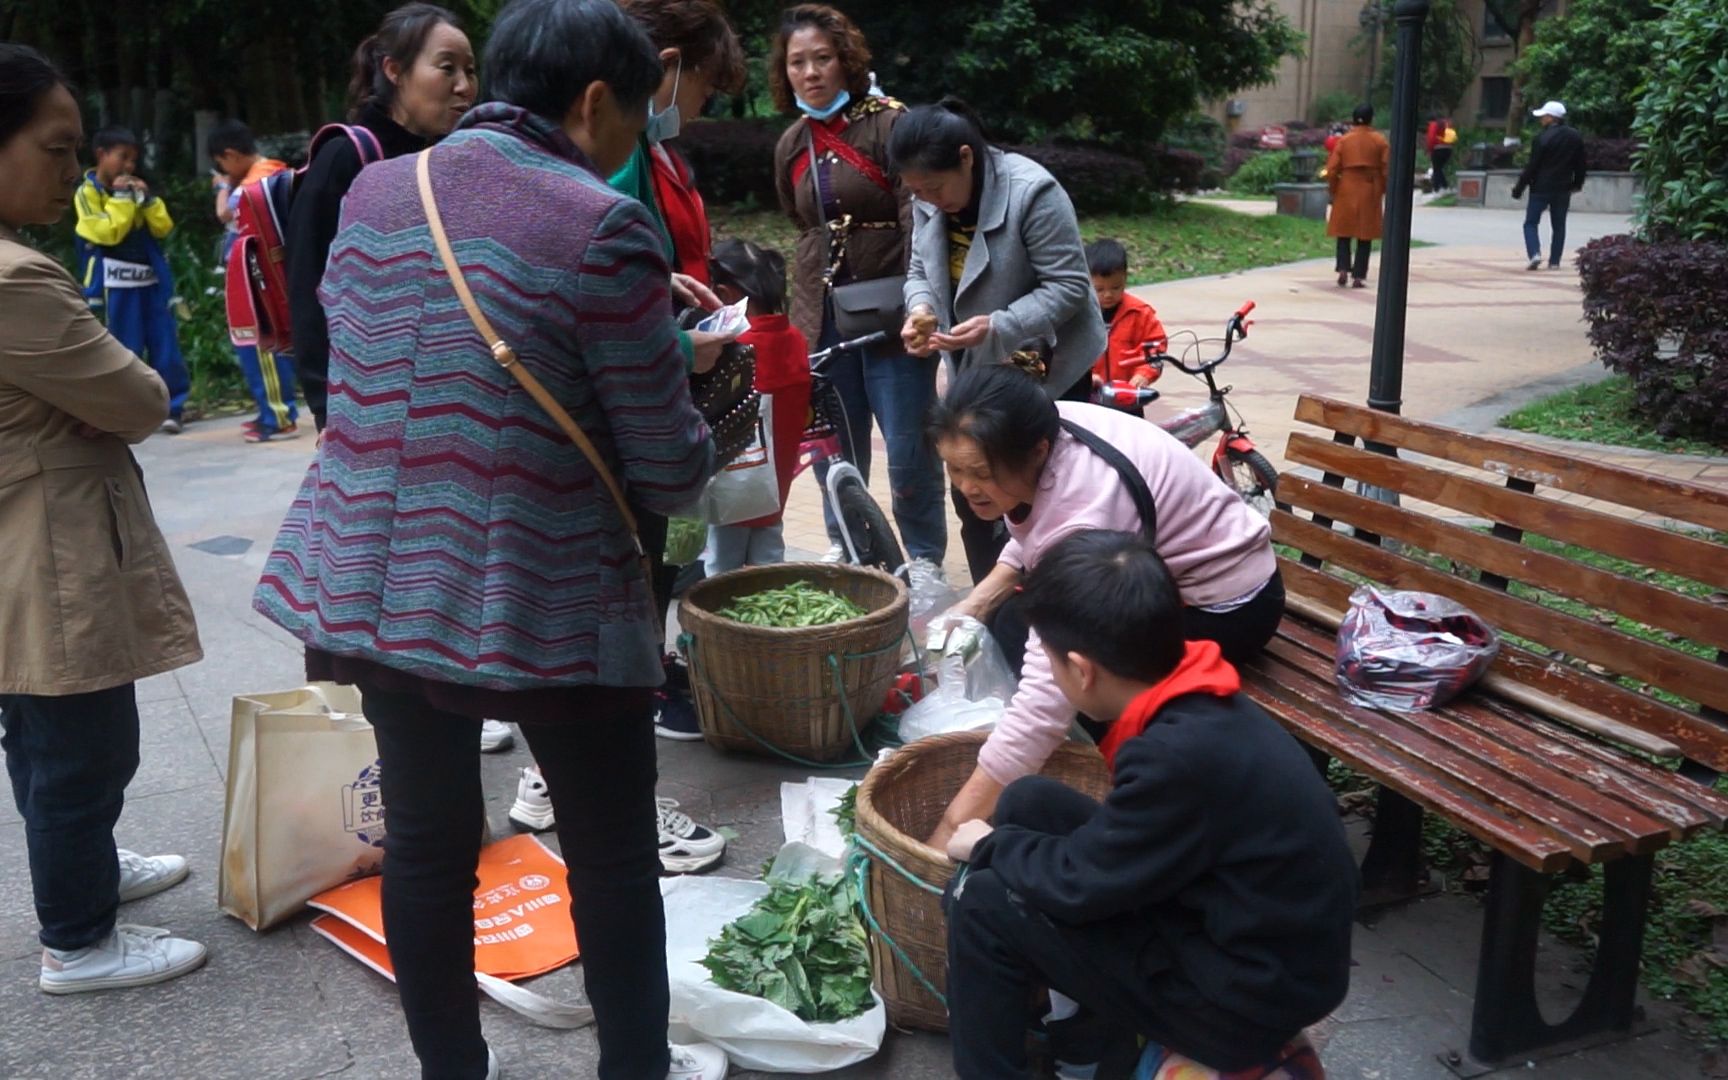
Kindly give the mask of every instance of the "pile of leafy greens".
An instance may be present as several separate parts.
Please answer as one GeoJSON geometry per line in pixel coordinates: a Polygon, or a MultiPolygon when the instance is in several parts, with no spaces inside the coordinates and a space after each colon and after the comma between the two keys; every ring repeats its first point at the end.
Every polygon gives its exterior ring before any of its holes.
{"type": "Polygon", "coordinates": [[[808,1022],[835,1022],[858,1016],[872,1007],[871,972],[866,934],[857,916],[853,889],[844,877],[771,882],[771,890],[745,914],[725,927],[702,962],[720,988],[768,999],[808,1022]]]}

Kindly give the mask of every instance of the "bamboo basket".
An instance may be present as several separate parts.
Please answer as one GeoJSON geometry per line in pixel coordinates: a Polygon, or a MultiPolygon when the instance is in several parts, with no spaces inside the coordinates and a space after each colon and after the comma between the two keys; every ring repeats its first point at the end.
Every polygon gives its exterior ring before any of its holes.
{"type": "Polygon", "coordinates": [[[819,763],[833,762],[853,747],[855,734],[877,714],[900,668],[908,622],[908,595],[903,582],[879,570],[838,564],[800,563],[746,568],[710,578],[688,589],[681,601],[678,619],[688,642],[693,697],[704,741],[717,748],[819,763]],[[768,628],[743,624],[716,614],[736,598],[801,581],[837,593],[869,611],[866,616],[826,626],[803,628],[768,628]]]}
{"type": "MultiPolygon", "coordinates": [[[[901,749],[866,775],[856,798],[856,835],[877,850],[863,849],[869,865],[864,894],[874,925],[869,933],[875,984],[885,1003],[891,1024],[939,1032],[947,1031],[947,1007],[920,982],[918,971],[941,993],[946,994],[946,925],[939,896],[956,870],[955,862],[922,841],[934,830],[951,800],[974,771],[985,732],[961,732],[923,738],[901,749]],[[922,888],[882,859],[885,855],[924,884],[922,888]]],[[[1104,762],[1094,746],[1070,742],[1061,745],[1041,772],[1100,800],[1109,791],[1109,776],[1104,762]]]]}

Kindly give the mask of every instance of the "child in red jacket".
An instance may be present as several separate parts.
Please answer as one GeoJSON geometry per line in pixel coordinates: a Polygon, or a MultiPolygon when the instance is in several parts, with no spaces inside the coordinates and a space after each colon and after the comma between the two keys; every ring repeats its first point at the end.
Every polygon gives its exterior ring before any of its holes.
{"type": "MultiPolygon", "coordinates": [[[[1144,301],[1127,291],[1128,264],[1126,251],[1117,240],[1106,238],[1087,245],[1085,254],[1097,298],[1108,333],[1107,348],[1093,368],[1093,384],[1096,389],[1109,382],[1127,382],[1137,386],[1147,386],[1158,377],[1158,372],[1145,364],[1145,345],[1152,342],[1160,353],[1167,347],[1167,335],[1154,309],[1144,301]]],[[[1136,408],[1123,410],[1142,416],[1144,411],[1136,408]]]]}
{"type": "Polygon", "coordinates": [[[772,450],[779,487],[779,512],[763,518],[728,526],[711,526],[704,560],[706,573],[712,575],[751,565],[764,565],[785,561],[783,514],[798,459],[801,436],[807,425],[811,391],[807,341],[786,317],[786,270],[783,256],[745,240],[731,239],[716,246],[710,266],[714,290],[726,304],[747,296],[750,329],[738,341],[756,347],[756,389],[772,402],[772,450]]]}

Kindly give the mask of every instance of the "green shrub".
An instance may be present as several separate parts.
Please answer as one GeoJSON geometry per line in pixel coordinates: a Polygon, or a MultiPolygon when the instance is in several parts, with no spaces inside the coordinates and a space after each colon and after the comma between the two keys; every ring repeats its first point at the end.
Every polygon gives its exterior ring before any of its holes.
{"type": "Polygon", "coordinates": [[[1334,122],[1349,122],[1352,118],[1353,111],[1361,102],[1360,95],[1347,91],[1329,91],[1316,96],[1310,108],[1310,120],[1317,126],[1323,127],[1334,122]]]}
{"type": "Polygon", "coordinates": [[[1728,19],[1722,15],[1721,0],[1673,0],[1658,27],[1659,38],[1634,125],[1634,135],[1644,144],[1633,165],[1644,181],[1645,195],[1641,210],[1643,228],[1652,236],[1679,236],[1694,239],[1728,239],[1728,130],[1728,19]]]}
{"type": "Polygon", "coordinates": [[[1289,182],[1294,178],[1291,166],[1291,155],[1289,151],[1281,150],[1255,154],[1242,164],[1228,180],[1227,190],[1234,194],[1253,195],[1267,195],[1272,193],[1274,184],[1289,182]]]}

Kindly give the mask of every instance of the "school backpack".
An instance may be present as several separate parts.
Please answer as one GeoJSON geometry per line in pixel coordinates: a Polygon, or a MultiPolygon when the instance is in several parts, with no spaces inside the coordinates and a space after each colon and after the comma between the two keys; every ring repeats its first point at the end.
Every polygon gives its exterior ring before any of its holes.
{"type": "Polygon", "coordinates": [[[332,123],[316,131],[309,145],[305,167],[281,171],[240,187],[236,214],[237,234],[226,268],[225,295],[231,341],[237,346],[253,346],[272,352],[291,352],[292,336],[287,279],[287,251],[284,238],[297,185],[326,142],[343,137],[352,143],[363,168],[384,158],[377,136],[363,127],[332,123]]]}

